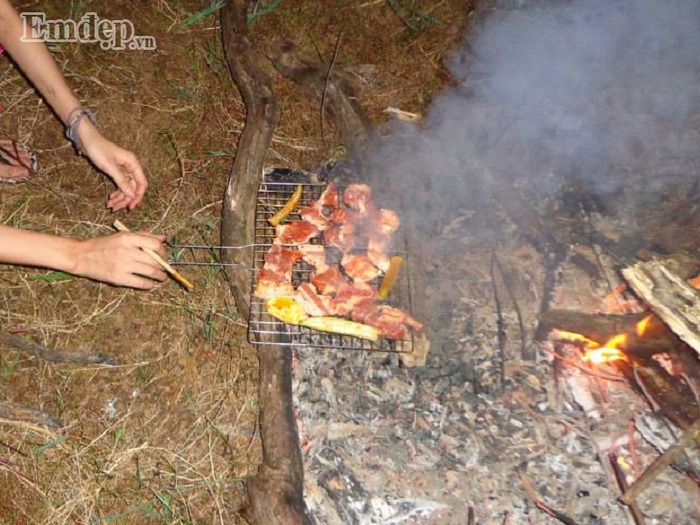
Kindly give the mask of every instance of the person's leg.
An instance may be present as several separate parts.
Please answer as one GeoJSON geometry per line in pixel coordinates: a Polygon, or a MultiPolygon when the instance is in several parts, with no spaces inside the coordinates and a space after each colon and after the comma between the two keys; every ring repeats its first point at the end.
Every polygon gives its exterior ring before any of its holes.
{"type": "Polygon", "coordinates": [[[36,170],[38,165],[36,155],[32,150],[25,145],[9,138],[0,138],[0,182],[10,183],[14,183],[26,181],[36,170]]]}

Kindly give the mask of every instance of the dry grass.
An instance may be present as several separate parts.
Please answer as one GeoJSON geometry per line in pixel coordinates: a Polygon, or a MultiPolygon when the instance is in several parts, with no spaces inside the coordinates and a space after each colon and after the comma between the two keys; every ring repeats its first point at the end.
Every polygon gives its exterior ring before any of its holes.
{"type": "MultiPolygon", "coordinates": [[[[37,269],[0,267],[0,330],[24,330],[30,338],[54,348],[107,353],[119,359],[116,367],[48,364],[6,348],[0,349],[0,398],[44,409],[62,420],[65,427],[55,432],[24,423],[0,421],[0,520],[4,523],[238,523],[242,478],[255,469],[261,451],[256,435],[256,356],[243,343],[246,332],[224,279],[216,269],[183,269],[197,288],[189,294],[170,281],[151,293],[139,293],[75,279],[51,281],[55,274],[37,269]]],[[[139,34],[157,37],[157,52],[105,51],[94,45],[62,44],[51,48],[79,97],[95,110],[104,135],[138,154],[152,183],[146,202],[136,212],[117,214],[131,229],[159,232],[178,242],[218,244],[220,203],[245,111],[226,69],[215,17],[209,16],[190,26],[183,22],[198,9],[186,1],[116,2],[68,0],[50,3],[24,2],[22,10],[45,10],[50,17],[78,19],[85,11],[95,11],[104,18],[133,20],[139,34]]],[[[368,113],[379,121],[386,106],[421,112],[431,95],[447,79],[439,59],[458,37],[466,16],[462,2],[402,2],[439,20],[420,32],[412,33],[386,2],[351,3],[289,1],[254,22],[253,29],[260,45],[284,35],[329,60],[340,32],[344,34],[339,63],[376,65],[366,91],[368,113]]],[[[24,185],[0,187],[0,219],[6,224],[69,236],[90,236],[108,233],[115,217],[103,208],[112,185],[71,150],[57,121],[11,64],[3,58],[0,63],[1,132],[31,144],[40,152],[41,172],[24,185]]],[[[270,151],[269,163],[309,168],[341,152],[330,136],[331,149],[325,151],[320,133],[318,108],[279,75],[274,82],[283,116],[270,151]]]]}

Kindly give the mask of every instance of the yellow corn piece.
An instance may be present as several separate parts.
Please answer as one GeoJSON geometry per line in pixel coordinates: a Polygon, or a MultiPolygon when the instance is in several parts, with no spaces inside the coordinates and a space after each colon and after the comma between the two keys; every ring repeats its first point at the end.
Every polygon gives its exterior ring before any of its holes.
{"type": "Polygon", "coordinates": [[[292,298],[290,297],[275,297],[267,300],[266,305],[267,311],[274,317],[288,324],[297,325],[308,318],[301,305],[292,298]]]}
{"type": "Polygon", "coordinates": [[[381,283],[378,290],[378,297],[381,299],[386,299],[390,292],[398,277],[403,260],[401,256],[394,256],[391,257],[389,266],[381,283]]]}
{"type": "Polygon", "coordinates": [[[282,222],[296,207],[301,199],[302,193],[302,186],[298,185],[296,189],[292,195],[289,199],[279,211],[273,216],[268,219],[268,221],[272,226],[276,226],[282,222]]]}
{"type": "Polygon", "coordinates": [[[364,324],[337,317],[310,317],[300,322],[301,326],[316,330],[344,335],[352,336],[373,341],[377,341],[379,337],[379,331],[377,328],[364,324]]]}

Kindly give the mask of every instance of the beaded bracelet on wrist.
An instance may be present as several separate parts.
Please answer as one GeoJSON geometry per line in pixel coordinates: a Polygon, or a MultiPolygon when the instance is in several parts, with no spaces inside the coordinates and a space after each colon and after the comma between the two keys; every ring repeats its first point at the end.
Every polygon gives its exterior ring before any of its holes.
{"type": "Polygon", "coordinates": [[[80,142],[77,136],[77,129],[79,124],[83,117],[87,117],[96,127],[97,125],[95,115],[90,109],[81,106],[72,110],[69,114],[67,119],[65,135],[72,143],[78,155],[82,155],[83,154],[80,142]]]}

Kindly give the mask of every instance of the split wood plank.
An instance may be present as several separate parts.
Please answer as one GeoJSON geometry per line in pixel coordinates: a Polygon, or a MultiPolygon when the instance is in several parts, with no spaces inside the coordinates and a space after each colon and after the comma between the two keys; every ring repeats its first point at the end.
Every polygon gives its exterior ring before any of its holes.
{"type": "Polygon", "coordinates": [[[656,314],[686,343],[700,355],[700,293],[662,262],[657,260],[639,262],[622,270],[623,275],[637,295],[653,308],[656,314]]]}

